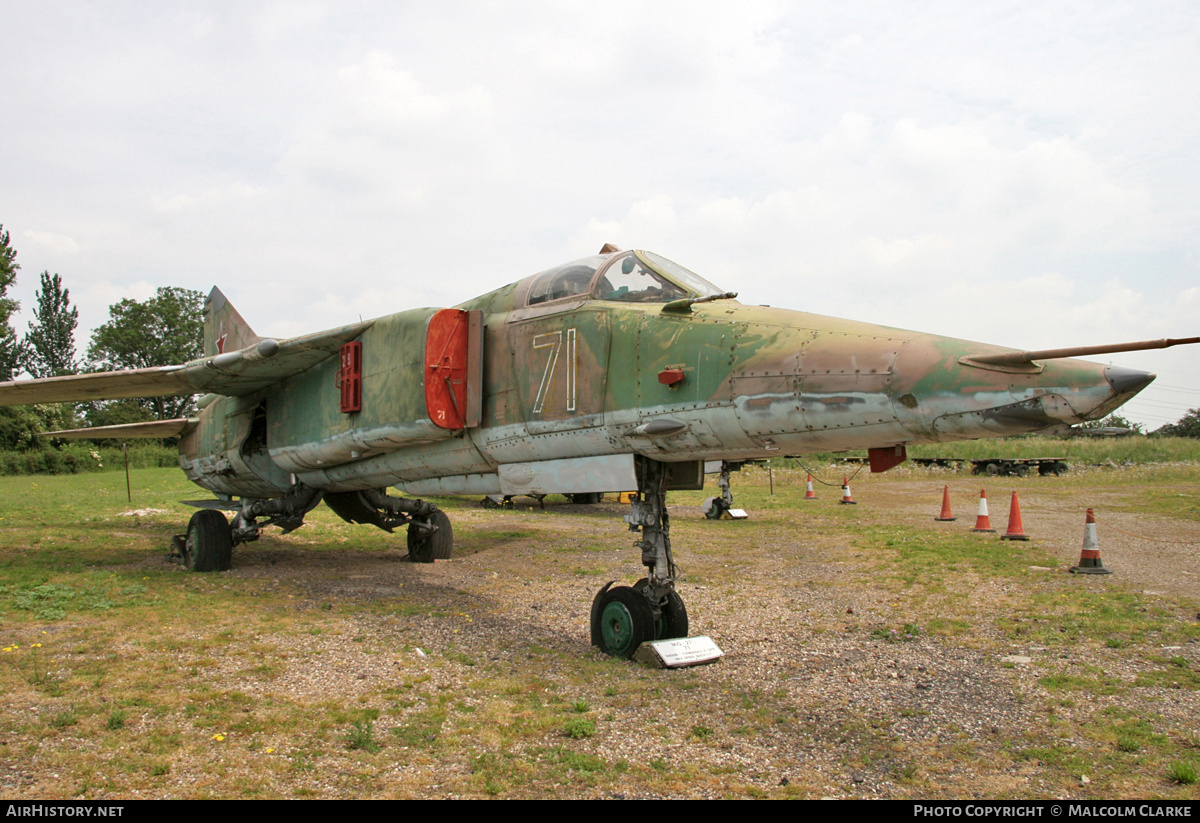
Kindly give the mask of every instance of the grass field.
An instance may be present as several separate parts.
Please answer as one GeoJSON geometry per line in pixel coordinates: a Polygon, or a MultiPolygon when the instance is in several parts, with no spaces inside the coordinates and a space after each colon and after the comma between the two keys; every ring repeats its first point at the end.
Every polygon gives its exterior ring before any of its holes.
{"type": "MultiPolygon", "coordinates": [[[[173,469],[136,469],[129,504],[122,473],[0,479],[0,794],[6,798],[267,797],[1196,797],[1200,749],[1200,578],[1194,570],[1200,531],[1200,464],[1176,459],[1169,467],[1099,467],[1056,478],[1003,478],[1028,503],[1029,543],[969,534],[978,479],[910,468],[854,479],[857,507],[836,505],[841,469],[825,469],[820,501],[803,501],[803,471],[750,469],[735,476],[734,490],[751,521],[712,523],[695,513],[703,492],[671,493],[672,525],[694,632],[710,634],[728,654],[718,665],[683,671],[658,671],[603,657],[587,646],[587,609],[592,593],[607,579],[636,580],[636,555],[616,504],[484,511],[465,498],[440,501],[455,522],[456,560],[424,566],[403,563],[403,536],[345,524],[321,506],[303,529],[237,549],[230,573],[190,575],[165,558],[171,535],[182,530],[191,510],[177,501],[203,495],[173,469]],[[1084,579],[1064,573],[1078,551],[1084,505],[1097,507],[1117,575],[1084,579]],[[1157,545],[1119,537],[1116,528],[1167,542],[1186,560],[1156,569],[1157,545]],[[932,521],[943,484],[952,486],[960,520],[952,525],[932,521]]],[[[993,502],[992,518],[1003,531],[1003,506],[993,502]]]]}

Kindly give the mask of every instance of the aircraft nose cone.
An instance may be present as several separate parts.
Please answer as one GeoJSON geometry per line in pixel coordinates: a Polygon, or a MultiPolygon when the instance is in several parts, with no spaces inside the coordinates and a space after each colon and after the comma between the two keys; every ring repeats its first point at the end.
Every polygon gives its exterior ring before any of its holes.
{"type": "Polygon", "coordinates": [[[1115,393],[1122,394],[1134,394],[1147,386],[1156,378],[1155,374],[1139,370],[1116,366],[1109,366],[1105,368],[1104,375],[1107,381],[1115,393]]]}

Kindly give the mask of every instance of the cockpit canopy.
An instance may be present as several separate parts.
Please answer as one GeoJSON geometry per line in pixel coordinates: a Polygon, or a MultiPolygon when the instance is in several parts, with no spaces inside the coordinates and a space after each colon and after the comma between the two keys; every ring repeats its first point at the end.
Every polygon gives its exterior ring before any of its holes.
{"type": "Polygon", "coordinates": [[[653,252],[641,251],[624,251],[585,258],[534,275],[528,287],[525,305],[536,306],[570,298],[643,303],[664,303],[690,297],[709,297],[723,294],[722,290],[693,272],[653,252]]]}

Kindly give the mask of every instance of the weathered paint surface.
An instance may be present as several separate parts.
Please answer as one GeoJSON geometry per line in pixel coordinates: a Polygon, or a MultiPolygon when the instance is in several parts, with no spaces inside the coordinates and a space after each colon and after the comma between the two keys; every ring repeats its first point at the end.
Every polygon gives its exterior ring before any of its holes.
{"type": "MultiPolygon", "coordinates": [[[[745,306],[727,298],[694,304],[688,312],[663,311],[667,299],[639,301],[600,299],[599,279],[629,253],[589,259],[569,267],[571,282],[554,293],[542,273],[457,307],[483,311],[485,330],[481,424],[474,429],[438,429],[426,415],[421,364],[425,324],[434,311],[424,308],[381,319],[363,333],[363,412],[349,415],[338,412],[334,362],[323,363],[287,380],[264,399],[271,458],[308,485],[344,489],[432,481],[441,490],[492,488],[487,478],[504,465],[637,453],[670,462],[709,458],[739,459],[992,436],[1089,419],[1118,401],[1099,364],[1057,360],[1025,373],[961,364],[963,357],[1009,351],[998,347],[775,308],[745,306]],[[667,386],[657,376],[665,370],[678,370],[684,378],[667,386]],[[558,297],[532,302],[538,286],[558,297]],[[665,434],[643,423],[669,420],[665,434]],[[602,270],[587,287],[592,266],[602,270]]],[[[237,428],[225,441],[225,455],[239,436],[237,428]]]]}
{"type": "MultiPolygon", "coordinates": [[[[577,460],[639,453],[665,462],[752,458],[1004,435],[1096,419],[1135,395],[1153,376],[1079,360],[977,362],[969,359],[1013,351],[995,346],[783,309],[742,305],[686,270],[646,253],[614,252],[549,269],[456,307],[481,313],[483,326],[482,374],[465,400],[478,406],[478,425],[454,429],[429,419],[425,330],[436,309],[418,309],[282,343],[259,339],[216,289],[207,310],[205,350],[209,359],[143,376],[110,380],[119,392],[135,391],[137,381],[174,386],[181,394],[198,388],[229,396],[209,398],[181,446],[181,464],[196,483],[223,494],[257,497],[282,495],[295,478],[312,487],[340,491],[395,486],[469,493],[499,490],[499,467],[550,461],[563,478],[577,460]],[[340,411],[336,351],[350,339],[362,341],[362,408],[355,413],[340,411]]],[[[13,388],[14,395],[49,391],[36,383],[13,388]]],[[[570,476],[571,490],[586,491],[587,481],[570,476]]],[[[509,468],[506,477],[524,476],[524,470],[509,468]]],[[[555,476],[532,467],[530,477],[555,476]]]]}

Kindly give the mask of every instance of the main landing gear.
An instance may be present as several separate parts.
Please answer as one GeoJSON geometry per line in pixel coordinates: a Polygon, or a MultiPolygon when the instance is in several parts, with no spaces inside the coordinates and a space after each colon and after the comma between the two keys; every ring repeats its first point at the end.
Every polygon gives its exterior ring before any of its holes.
{"type": "Polygon", "coordinates": [[[421,500],[390,497],[384,489],[324,493],[298,483],[284,497],[269,499],[242,499],[241,504],[231,502],[228,507],[238,509],[231,524],[217,508],[206,508],[196,512],[189,521],[187,533],[172,538],[173,555],[182,559],[188,570],[203,572],[229,570],[230,566],[233,546],[257,540],[264,527],[279,526],[284,534],[303,526],[305,515],[323,500],[344,520],[354,523],[369,523],[391,533],[399,525],[407,525],[407,543],[410,561],[425,563],[451,558],[453,547],[453,532],[448,516],[433,504],[421,500]]]}
{"type": "Polygon", "coordinates": [[[176,551],[182,558],[187,569],[200,572],[223,571],[231,568],[232,538],[230,529],[225,517],[220,511],[213,509],[205,509],[196,512],[189,521],[186,534],[181,536],[176,536],[173,541],[176,551]]]}
{"type": "Polygon", "coordinates": [[[325,493],[325,503],[347,522],[371,524],[391,533],[398,526],[407,524],[407,543],[410,562],[430,563],[438,559],[450,559],[453,548],[453,530],[448,516],[433,504],[419,499],[399,498],[388,496],[385,488],[360,491],[325,493]]]}
{"type": "Polygon", "coordinates": [[[591,609],[591,642],[609,655],[628,658],[646,641],[688,636],[688,617],[683,601],[674,588],[677,571],[672,557],[669,534],[669,516],[665,504],[668,468],[663,462],[638,460],[638,492],[631,504],[631,511],[625,518],[631,531],[641,531],[641,539],[634,545],[642,550],[642,562],[649,574],[633,586],[615,586],[611,580],[595,596],[591,609]]]}
{"type": "Polygon", "coordinates": [[[303,525],[304,515],[321,502],[322,492],[296,482],[285,496],[263,500],[244,498],[239,503],[214,501],[219,507],[237,509],[232,525],[218,508],[204,508],[194,514],[189,521],[186,535],[176,535],[172,541],[173,555],[181,558],[189,570],[201,572],[222,571],[230,569],[232,547],[258,539],[260,531],[269,526],[279,526],[285,534],[303,525]]]}
{"type": "Polygon", "coordinates": [[[733,507],[733,498],[730,480],[730,465],[722,460],[717,484],[721,494],[706,501],[707,508],[701,507],[707,519],[719,520],[733,507]]]}

